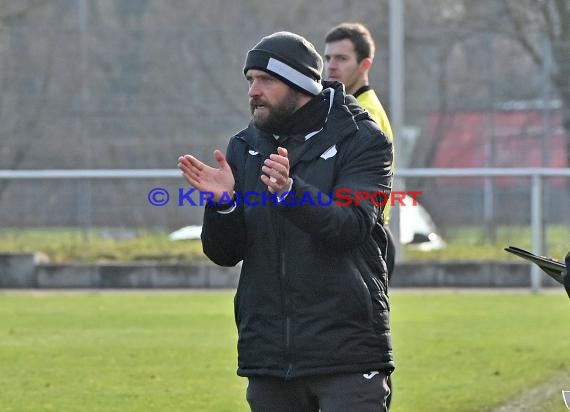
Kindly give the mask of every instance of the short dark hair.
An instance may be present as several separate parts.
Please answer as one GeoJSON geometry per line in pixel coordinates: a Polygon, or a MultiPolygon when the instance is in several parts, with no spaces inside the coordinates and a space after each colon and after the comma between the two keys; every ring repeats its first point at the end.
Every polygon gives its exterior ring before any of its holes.
{"type": "Polygon", "coordinates": [[[370,32],[363,24],[355,22],[346,22],[338,25],[329,30],[325,37],[325,43],[328,43],[348,39],[353,43],[358,62],[362,61],[365,58],[373,58],[375,51],[375,45],[370,32]]]}

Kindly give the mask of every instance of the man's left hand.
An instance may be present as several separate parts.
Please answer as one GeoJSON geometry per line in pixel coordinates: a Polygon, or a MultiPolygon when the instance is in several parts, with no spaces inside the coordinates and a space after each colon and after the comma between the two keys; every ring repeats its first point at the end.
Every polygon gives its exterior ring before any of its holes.
{"type": "Polygon", "coordinates": [[[289,162],[287,149],[278,146],[277,154],[271,154],[269,158],[264,161],[264,165],[262,167],[263,174],[261,176],[261,180],[267,185],[269,193],[276,193],[280,198],[287,192],[291,190],[292,184],[292,180],[289,175],[289,162]]]}

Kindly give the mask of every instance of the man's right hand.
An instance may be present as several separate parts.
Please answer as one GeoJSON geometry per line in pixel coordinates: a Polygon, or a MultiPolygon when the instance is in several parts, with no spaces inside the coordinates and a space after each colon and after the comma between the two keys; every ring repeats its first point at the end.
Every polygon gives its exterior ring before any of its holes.
{"type": "Polygon", "coordinates": [[[233,196],[235,181],[232,171],[223,154],[220,150],[214,150],[214,157],[218,164],[219,168],[213,168],[205,164],[193,156],[188,154],[178,157],[178,167],[186,181],[201,192],[209,192],[214,194],[213,202],[218,202],[224,195],[224,200],[233,196]]]}

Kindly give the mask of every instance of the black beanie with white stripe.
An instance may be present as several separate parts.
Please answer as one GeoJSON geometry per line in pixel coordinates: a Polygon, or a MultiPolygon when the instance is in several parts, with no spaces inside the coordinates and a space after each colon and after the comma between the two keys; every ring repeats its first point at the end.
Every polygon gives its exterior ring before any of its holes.
{"type": "Polygon", "coordinates": [[[244,68],[244,74],[251,69],[262,70],[278,78],[297,90],[309,95],[317,95],[322,91],[321,76],[323,65],[322,59],[312,44],[303,37],[293,33],[282,31],[265,37],[247,53],[244,68]]]}

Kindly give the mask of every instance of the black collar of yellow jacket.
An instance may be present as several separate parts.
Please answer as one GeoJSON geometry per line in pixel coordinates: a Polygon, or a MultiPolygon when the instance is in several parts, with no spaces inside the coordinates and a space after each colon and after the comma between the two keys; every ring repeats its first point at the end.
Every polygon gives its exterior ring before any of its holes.
{"type": "MultiPolygon", "coordinates": [[[[289,153],[290,165],[292,169],[299,161],[309,161],[318,157],[329,148],[337,144],[358,130],[356,120],[363,118],[369,118],[367,112],[363,111],[352,96],[345,94],[343,85],[338,82],[323,82],[324,89],[322,93],[316,96],[310,104],[315,101],[321,108],[311,106],[308,111],[312,113],[317,112],[326,106],[328,114],[325,118],[320,120],[320,124],[311,122],[312,130],[303,130],[306,134],[321,130],[310,138],[310,142],[295,146],[289,153]]],[[[249,149],[259,153],[266,159],[272,153],[276,153],[277,143],[275,137],[259,130],[251,122],[248,128],[237,134],[236,138],[243,140],[248,144],[249,149]]]]}

